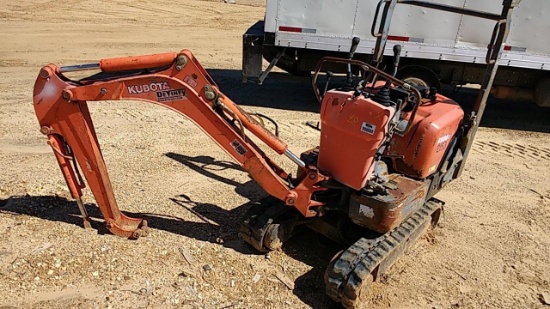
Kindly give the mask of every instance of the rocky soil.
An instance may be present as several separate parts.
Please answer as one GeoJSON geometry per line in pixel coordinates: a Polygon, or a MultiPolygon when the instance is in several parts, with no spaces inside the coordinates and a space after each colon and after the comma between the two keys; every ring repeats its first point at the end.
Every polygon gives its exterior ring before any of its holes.
{"type": "MultiPolygon", "coordinates": [[[[120,208],[131,216],[148,218],[152,230],[149,236],[133,241],[113,236],[105,230],[91,194],[86,190],[85,204],[94,220],[92,230],[83,230],[76,203],[71,199],[51,150],[40,132],[32,106],[32,86],[41,66],[51,62],[63,65],[92,62],[102,58],[191,49],[212,75],[224,92],[248,111],[259,111],[279,121],[282,137],[296,154],[318,144],[319,134],[303,124],[318,118],[317,107],[308,78],[292,77],[275,71],[262,86],[240,83],[241,34],[264,14],[264,1],[250,0],[229,4],[222,1],[63,0],[0,1],[0,106],[0,302],[0,308],[328,308],[333,306],[324,292],[323,279],[324,267],[339,248],[311,231],[297,236],[280,251],[261,256],[237,237],[240,219],[250,203],[266,195],[259,186],[215,144],[189,120],[160,107],[140,102],[111,102],[89,103],[120,208]]],[[[447,202],[441,225],[410,250],[374,287],[369,306],[378,308],[543,308],[543,295],[550,292],[550,186],[548,179],[550,172],[550,112],[524,102],[491,102],[464,174],[437,196],[447,202]]],[[[476,94],[466,90],[452,96],[470,108],[476,94]]],[[[284,168],[293,171],[295,167],[285,158],[276,157],[284,168]]]]}

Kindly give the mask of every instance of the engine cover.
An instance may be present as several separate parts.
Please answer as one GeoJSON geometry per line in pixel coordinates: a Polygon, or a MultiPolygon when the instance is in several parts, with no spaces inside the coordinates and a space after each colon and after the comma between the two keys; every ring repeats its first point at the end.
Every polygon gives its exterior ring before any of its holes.
{"type": "Polygon", "coordinates": [[[321,135],[318,162],[318,168],[323,173],[352,188],[359,190],[364,187],[372,172],[374,156],[383,142],[388,131],[389,120],[394,116],[395,111],[394,107],[382,105],[361,95],[353,99],[353,92],[331,90],[326,93],[321,108],[321,135]]]}
{"type": "Polygon", "coordinates": [[[419,106],[409,132],[403,136],[394,134],[390,142],[390,147],[385,153],[394,156],[392,165],[393,169],[410,177],[422,179],[428,177],[436,171],[440,164],[442,159],[452,140],[456,134],[457,130],[463,119],[464,113],[461,107],[455,101],[438,94],[433,102],[428,101],[419,106]]]}

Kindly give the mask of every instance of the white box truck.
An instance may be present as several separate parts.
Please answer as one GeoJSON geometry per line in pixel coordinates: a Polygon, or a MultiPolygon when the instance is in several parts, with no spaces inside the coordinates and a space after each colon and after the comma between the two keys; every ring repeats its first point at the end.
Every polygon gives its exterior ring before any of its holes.
{"type": "MultiPolygon", "coordinates": [[[[262,74],[262,58],[293,75],[308,75],[314,69],[319,59],[324,56],[348,56],[353,36],[361,39],[355,54],[356,59],[369,61],[374,49],[375,40],[370,30],[377,11],[379,0],[267,0],[265,18],[252,26],[243,36],[243,81],[255,78],[264,79],[266,74],[262,74]]],[[[467,16],[436,11],[426,14],[429,9],[406,5],[397,5],[393,14],[385,55],[392,55],[392,46],[399,43],[402,47],[401,62],[398,77],[413,82],[440,88],[442,83],[460,85],[469,83],[478,84],[482,81],[486,54],[494,22],[467,16]]],[[[550,107],[550,0],[528,0],[522,2],[514,11],[510,33],[500,61],[492,92],[494,97],[535,101],[540,106],[550,107]]],[[[436,2],[475,10],[499,12],[503,0],[441,0],[436,2]]],[[[391,57],[386,57],[387,61],[391,62],[391,57]]]]}

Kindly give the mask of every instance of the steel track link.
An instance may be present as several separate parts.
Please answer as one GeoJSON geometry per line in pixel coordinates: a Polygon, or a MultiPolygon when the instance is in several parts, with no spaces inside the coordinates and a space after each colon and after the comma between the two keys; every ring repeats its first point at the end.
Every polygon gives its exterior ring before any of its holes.
{"type": "Polygon", "coordinates": [[[327,294],[335,301],[340,303],[346,308],[359,308],[361,302],[360,297],[362,292],[368,289],[369,285],[381,274],[385,272],[410,245],[429,227],[432,214],[442,207],[443,203],[435,199],[431,199],[395,229],[375,239],[362,238],[347,249],[336,259],[331,262],[327,268],[325,276],[327,294]]]}

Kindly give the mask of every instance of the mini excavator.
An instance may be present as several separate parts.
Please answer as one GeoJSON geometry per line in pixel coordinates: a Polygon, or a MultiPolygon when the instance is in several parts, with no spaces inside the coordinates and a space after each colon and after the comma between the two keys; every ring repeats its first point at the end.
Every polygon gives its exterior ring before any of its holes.
{"type": "Polygon", "coordinates": [[[519,4],[520,0],[504,0],[502,12],[497,14],[421,1],[403,0],[381,0],[377,7],[371,33],[377,38],[371,65],[352,58],[360,39],[353,38],[348,58],[325,57],[319,63],[313,77],[314,90],[320,102],[320,144],[297,157],[279,137],[264,126],[264,120],[274,121],[262,115],[248,114],[223,93],[189,50],[179,52],[120,58],[104,59],[97,63],[62,67],[50,64],[42,68],[34,86],[34,106],[41,132],[47,137],[73,198],[77,201],[86,228],[91,225],[82,200],[83,174],[100,210],[109,231],[122,237],[135,238],[147,235],[148,228],[146,220],[126,216],[118,208],[88,107],[87,101],[119,100],[140,100],[167,107],[191,119],[238,163],[268,193],[268,197],[252,205],[245,216],[238,234],[261,253],[278,249],[293,235],[308,227],[347,247],[333,258],[325,273],[326,292],[332,299],[347,308],[361,308],[362,296],[371,283],[389,268],[396,259],[430,227],[437,223],[444,203],[433,196],[461,174],[474,139],[498,65],[497,61],[508,33],[513,8],[519,4]],[[496,22],[487,51],[487,71],[473,110],[469,115],[454,101],[430,89],[407,83],[394,77],[399,61],[400,47],[394,46],[393,65],[382,69],[384,52],[393,10],[398,3],[413,5],[488,19],[496,22]],[[347,68],[347,85],[334,89],[321,91],[317,85],[318,76],[325,63],[335,63],[347,68]],[[251,133],[281,156],[285,155],[297,165],[296,178],[281,168],[250,139],[251,133]],[[82,70],[100,70],[96,74],[77,80],[70,80],[65,73],[82,70]],[[354,84],[352,74],[361,79],[354,84]]]}

